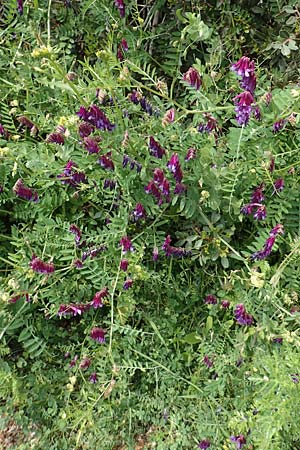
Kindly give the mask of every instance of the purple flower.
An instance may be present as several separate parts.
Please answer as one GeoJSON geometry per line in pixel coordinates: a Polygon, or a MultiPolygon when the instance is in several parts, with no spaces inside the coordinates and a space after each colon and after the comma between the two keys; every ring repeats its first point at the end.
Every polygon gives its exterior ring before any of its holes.
{"type": "Polygon", "coordinates": [[[160,205],[163,203],[163,199],[161,191],[158,189],[153,179],[148,183],[148,185],[144,187],[145,192],[148,194],[152,194],[158,201],[158,205],[160,205]]]}
{"type": "Polygon", "coordinates": [[[270,174],[271,173],[274,171],[275,165],[275,159],[272,157],[270,161],[269,170],[270,174]]]}
{"type": "Polygon", "coordinates": [[[127,52],[128,52],[128,44],[126,40],[127,39],[122,38],[121,42],[121,46],[124,51],[127,52]]]}
{"type": "Polygon", "coordinates": [[[300,376],[297,372],[296,374],[292,374],[290,375],[293,382],[293,383],[298,384],[299,382],[299,376],[300,376]]]}
{"type": "Polygon", "coordinates": [[[130,170],[133,170],[135,167],[137,173],[141,173],[140,172],[142,168],[142,165],[135,160],[130,157],[126,154],[124,154],[123,157],[122,167],[125,168],[129,163],[130,170]]]}
{"type": "Polygon", "coordinates": [[[129,251],[133,252],[135,250],[129,237],[127,236],[123,236],[120,241],[120,246],[121,244],[123,253],[127,253],[125,252],[129,251]]]}
{"type": "Polygon", "coordinates": [[[98,373],[94,372],[90,375],[89,380],[90,382],[94,384],[97,383],[98,379],[97,378],[97,374],[98,373]]]}
{"type": "Polygon", "coordinates": [[[24,14],[23,13],[23,0],[17,0],[17,10],[20,15],[24,14]]]}
{"type": "Polygon", "coordinates": [[[77,166],[78,167],[76,163],[71,160],[69,160],[64,169],[63,173],[58,175],[57,178],[61,179],[62,184],[68,184],[73,187],[77,187],[80,183],[86,183],[87,181],[84,172],[80,172],[76,171],[77,166]]]}
{"type": "Polygon", "coordinates": [[[180,183],[176,183],[173,193],[176,195],[180,195],[186,192],[187,188],[184,184],[180,183]]]}
{"type": "Polygon", "coordinates": [[[1,123],[0,124],[0,135],[3,136],[4,139],[8,139],[9,137],[9,132],[5,130],[5,129],[1,123]]]}
{"type": "Polygon", "coordinates": [[[103,184],[103,188],[105,189],[114,190],[116,186],[116,182],[113,180],[109,179],[105,179],[103,184]]]}
{"type": "Polygon", "coordinates": [[[204,302],[206,304],[217,304],[217,297],[214,295],[210,294],[205,297],[204,302]]]}
{"type": "Polygon", "coordinates": [[[133,90],[128,96],[128,98],[131,102],[135,104],[139,104],[140,101],[142,97],[142,94],[139,92],[135,90],[133,90]]]}
{"type": "Polygon", "coordinates": [[[75,259],[73,262],[74,266],[78,269],[82,269],[83,268],[83,264],[81,260],[79,259],[75,259]]]}
{"type": "Polygon", "coordinates": [[[273,338],[272,342],[275,344],[282,344],[283,340],[283,338],[281,337],[276,337],[278,338],[273,338]]]}
{"type": "Polygon", "coordinates": [[[284,230],[282,225],[281,224],[277,224],[270,232],[270,236],[276,236],[278,234],[284,234],[284,230]]]}
{"type": "Polygon", "coordinates": [[[191,87],[193,87],[197,90],[199,90],[202,83],[199,72],[194,68],[192,67],[190,67],[187,72],[183,75],[183,80],[188,83],[191,87]]]}
{"type": "Polygon", "coordinates": [[[252,260],[260,260],[264,259],[269,256],[272,250],[273,245],[274,245],[277,234],[283,234],[284,232],[282,224],[278,224],[271,230],[269,234],[269,238],[265,241],[263,249],[254,253],[251,257],[252,260]]]}
{"type": "Polygon", "coordinates": [[[79,243],[81,239],[81,231],[75,224],[71,224],[69,230],[71,233],[75,235],[75,239],[76,243],[79,243]]]}
{"type": "Polygon", "coordinates": [[[261,203],[264,201],[264,197],[263,193],[264,187],[265,189],[264,183],[261,183],[260,185],[255,188],[251,196],[251,201],[254,203],[261,203]]]}
{"type": "Polygon", "coordinates": [[[170,170],[174,177],[177,183],[181,183],[183,176],[183,175],[180,164],[179,158],[177,153],[173,153],[170,159],[167,163],[167,168],[170,170]]]}
{"type": "Polygon", "coordinates": [[[152,106],[147,100],[145,96],[143,96],[140,100],[139,102],[141,107],[145,112],[151,116],[153,114],[153,110],[152,106]]]}
{"type": "Polygon", "coordinates": [[[54,132],[52,133],[50,133],[47,137],[46,142],[50,143],[54,143],[59,145],[63,145],[64,143],[64,135],[62,133],[54,132]]]}
{"type": "Polygon", "coordinates": [[[246,438],[241,434],[236,436],[231,436],[230,439],[231,441],[236,443],[236,446],[237,450],[243,449],[242,448],[246,443],[246,438]]]}
{"type": "Polygon", "coordinates": [[[146,212],[144,207],[141,203],[137,203],[136,207],[135,208],[132,213],[133,216],[135,221],[139,221],[137,220],[142,219],[146,218],[146,212]]]}
{"type": "Polygon", "coordinates": [[[185,157],[185,160],[186,162],[192,160],[196,158],[197,150],[195,148],[191,147],[192,148],[189,148],[185,157]]]}
{"type": "Polygon", "coordinates": [[[88,123],[84,122],[80,123],[78,130],[80,137],[83,138],[87,137],[94,131],[94,127],[88,123]]]}
{"type": "Polygon", "coordinates": [[[81,257],[82,262],[86,260],[89,257],[93,258],[97,256],[100,253],[108,249],[107,248],[105,245],[103,245],[94,249],[91,249],[87,251],[82,253],[82,259],[81,257]]]}
{"type": "Polygon", "coordinates": [[[17,119],[20,124],[21,125],[31,130],[35,127],[37,129],[34,124],[34,123],[29,120],[26,116],[19,116],[17,119]]]}
{"type": "Polygon", "coordinates": [[[123,289],[126,290],[127,290],[132,287],[133,283],[133,280],[131,279],[126,279],[123,285],[123,289]]]}
{"type": "Polygon", "coordinates": [[[241,88],[250,92],[253,93],[256,87],[256,78],[254,73],[255,69],[255,65],[254,61],[251,61],[250,58],[243,56],[239,61],[231,66],[231,68],[237,75],[242,77],[241,81],[240,82],[241,88]]]}
{"type": "Polygon", "coordinates": [[[153,251],[152,256],[153,261],[157,261],[158,259],[159,254],[158,247],[154,247],[153,251]]]}
{"type": "Polygon", "coordinates": [[[101,328],[97,327],[93,327],[91,331],[90,336],[92,339],[100,343],[105,343],[105,337],[106,331],[101,328]]]}
{"type": "Polygon", "coordinates": [[[251,203],[247,204],[246,204],[242,206],[240,212],[241,210],[241,213],[245,215],[249,215],[252,214],[253,210],[255,206],[251,203]]]}
{"type": "Polygon", "coordinates": [[[265,220],[267,215],[267,213],[265,205],[262,205],[258,207],[256,211],[253,215],[253,218],[257,220],[265,220]]]}
{"type": "Polygon", "coordinates": [[[248,91],[244,91],[238,95],[233,99],[236,106],[235,109],[236,113],[236,119],[239,125],[247,125],[248,121],[249,121],[252,109],[251,105],[254,101],[252,94],[248,91]]]}
{"type": "Polygon", "coordinates": [[[213,366],[213,362],[211,361],[207,355],[205,355],[203,359],[203,363],[208,367],[206,368],[211,368],[213,366]]]}
{"type": "Polygon", "coordinates": [[[103,299],[107,297],[108,297],[109,293],[108,292],[108,288],[106,287],[102,289],[95,294],[91,303],[91,306],[95,309],[102,307],[103,307],[103,299]]]}
{"type": "Polygon", "coordinates": [[[88,110],[84,107],[82,105],[77,113],[77,114],[81,119],[93,126],[101,130],[106,131],[104,130],[111,131],[114,129],[115,125],[111,123],[102,110],[96,105],[91,105],[88,110]]]}
{"type": "Polygon", "coordinates": [[[114,170],[114,164],[111,158],[111,156],[112,152],[105,153],[107,154],[102,155],[98,161],[99,165],[105,169],[110,170],[114,170]]]}
{"type": "Polygon", "coordinates": [[[217,138],[218,133],[222,130],[221,129],[218,124],[216,119],[210,114],[208,113],[204,113],[203,115],[206,120],[206,124],[202,123],[201,122],[198,126],[198,131],[202,133],[203,132],[210,133],[214,132],[214,133],[217,138]]]}
{"type": "Polygon", "coordinates": [[[243,304],[239,304],[235,306],[234,314],[235,318],[238,324],[243,325],[251,325],[253,322],[253,317],[249,314],[247,313],[245,308],[243,304]]]}
{"type": "Polygon", "coordinates": [[[284,182],[283,178],[281,178],[277,179],[274,183],[274,190],[272,195],[274,195],[276,193],[281,192],[284,188],[284,182]]]}
{"type": "Polygon", "coordinates": [[[263,97],[264,97],[264,99],[266,106],[269,106],[271,102],[272,98],[272,94],[271,92],[267,92],[263,97]]]}
{"type": "Polygon", "coordinates": [[[273,126],[273,132],[274,134],[278,132],[283,129],[287,122],[288,121],[284,119],[280,119],[280,120],[274,123],[273,126]]]}
{"type": "Polygon", "coordinates": [[[155,157],[159,159],[162,159],[163,155],[166,153],[164,148],[162,148],[160,144],[155,140],[153,136],[150,136],[149,144],[150,154],[150,155],[155,157]]]}
{"type": "Polygon", "coordinates": [[[69,315],[74,317],[78,315],[82,315],[82,314],[90,309],[90,305],[88,304],[81,304],[83,303],[76,304],[70,303],[72,304],[61,304],[60,306],[57,314],[60,316],[65,316],[69,315]]]}
{"type": "Polygon", "coordinates": [[[54,272],[55,271],[55,267],[53,263],[46,263],[44,262],[39,258],[34,255],[33,254],[30,264],[31,269],[37,273],[44,274],[49,274],[54,272]]]}
{"type": "Polygon", "coordinates": [[[209,448],[210,446],[210,441],[207,439],[203,439],[205,440],[201,440],[198,445],[198,448],[201,449],[205,450],[209,448]]]}
{"type": "Polygon", "coordinates": [[[231,70],[233,70],[238,76],[245,77],[249,77],[254,74],[255,66],[255,65],[254,61],[251,61],[249,57],[245,56],[241,57],[239,61],[233,64],[232,63],[231,70]]]}
{"type": "Polygon", "coordinates": [[[89,368],[90,364],[91,364],[91,360],[89,358],[85,357],[81,362],[79,366],[81,370],[82,369],[84,370],[88,368],[89,368]]]}
{"type": "Polygon", "coordinates": [[[39,198],[37,192],[32,190],[31,188],[25,186],[22,179],[21,178],[17,180],[17,181],[13,187],[13,192],[19,197],[29,201],[38,202],[39,198]]]}
{"type": "Polygon", "coordinates": [[[172,257],[179,258],[189,256],[191,256],[191,251],[189,251],[183,248],[179,247],[175,247],[170,245],[171,241],[171,239],[170,235],[168,235],[165,240],[162,246],[162,249],[167,257],[172,257]]]}
{"type": "Polygon", "coordinates": [[[78,359],[78,355],[75,355],[73,359],[70,361],[69,366],[70,368],[74,367],[78,359]]]}
{"type": "Polygon", "coordinates": [[[124,271],[125,272],[127,271],[129,262],[128,261],[127,259],[122,259],[120,262],[120,270],[124,271]]]}
{"type": "Polygon", "coordinates": [[[221,307],[225,309],[229,308],[230,304],[230,301],[226,300],[222,300],[221,303],[221,307]]]}
{"type": "Polygon", "coordinates": [[[162,124],[164,127],[168,124],[173,123],[175,118],[175,110],[176,109],[172,108],[166,112],[162,120],[162,124]]]}
{"type": "Polygon", "coordinates": [[[124,18],[125,16],[125,7],[124,0],[114,0],[115,6],[118,8],[121,18],[124,18]]]}
{"type": "Polygon", "coordinates": [[[98,145],[98,138],[84,137],[84,146],[85,148],[88,152],[90,154],[98,153],[100,150],[99,146],[98,145]]]}
{"type": "Polygon", "coordinates": [[[254,109],[253,113],[254,117],[257,121],[261,121],[261,111],[259,107],[257,105],[254,109]]]}

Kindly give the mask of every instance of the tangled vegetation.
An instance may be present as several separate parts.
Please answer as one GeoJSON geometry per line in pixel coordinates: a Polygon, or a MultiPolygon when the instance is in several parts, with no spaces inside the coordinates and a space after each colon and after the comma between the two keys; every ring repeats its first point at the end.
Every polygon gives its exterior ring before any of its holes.
{"type": "Polygon", "coordinates": [[[0,337],[0,395],[2,432],[0,446],[19,449],[92,449],[111,450],[153,448],[164,450],[197,449],[300,450],[300,436],[297,415],[299,409],[300,233],[299,173],[300,115],[299,57],[300,13],[298,1],[222,1],[128,0],[7,0],[0,8],[0,337]]]}

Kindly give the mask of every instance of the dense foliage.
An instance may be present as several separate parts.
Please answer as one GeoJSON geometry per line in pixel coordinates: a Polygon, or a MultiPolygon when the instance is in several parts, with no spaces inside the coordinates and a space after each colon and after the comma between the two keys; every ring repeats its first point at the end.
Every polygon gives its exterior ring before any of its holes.
{"type": "Polygon", "coordinates": [[[226,2],[105,0],[101,1],[9,0],[0,6],[0,159],[0,356],[0,380],[1,424],[7,435],[12,422],[19,432],[14,442],[0,443],[5,448],[30,449],[201,449],[288,450],[300,448],[300,434],[297,419],[299,404],[300,239],[299,166],[299,39],[300,13],[298,1],[226,2]]]}

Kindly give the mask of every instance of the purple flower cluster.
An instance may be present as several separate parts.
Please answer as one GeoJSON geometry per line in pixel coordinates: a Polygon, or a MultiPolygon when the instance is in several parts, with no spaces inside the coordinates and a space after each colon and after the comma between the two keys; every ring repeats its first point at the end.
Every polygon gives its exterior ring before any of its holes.
{"type": "Polygon", "coordinates": [[[124,154],[123,157],[122,167],[125,168],[126,168],[129,163],[129,167],[131,171],[132,170],[135,168],[137,173],[140,173],[142,168],[142,164],[141,164],[127,155],[128,154],[124,154]]]}
{"type": "Polygon", "coordinates": [[[211,134],[209,133],[214,133],[215,137],[217,137],[219,132],[221,131],[221,129],[218,124],[216,119],[210,114],[208,113],[204,113],[203,115],[206,121],[206,123],[200,123],[198,127],[198,131],[202,133],[205,132],[211,134]]]}
{"type": "Polygon", "coordinates": [[[202,81],[199,73],[195,68],[191,67],[190,67],[187,72],[183,75],[183,81],[187,82],[189,85],[197,90],[199,90],[202,83],[202,81]]]}
{"type": "Polygon", "coordinates": [[[250,60],[250,58],[243,56],[239,61],[231,66],[231,68],[237,75],[242,77],[241,81],[240,82],[241,88],[250,92],[253,94],[256,87],[255,65],[254,61],[250,60]]]}
{"type": "Polygon", "coordinates": [[[117,51],[117,57],[120,62],[124,61],[124,52],[128,52],[128,46],[127,41],[123,38],[118,46],[117,51]]]}
{"type": "Polygon", "coordinates": [[[236,444],[236,446],[237,450],[243,449],[242,448],[246,443],[246,437],[245,439],[244,435],[240,434],[241,435],[232,436],[231,435],[230,440],[236,444]]]}
{"type": "Polygon", "coordinates": [[[198,445],[198,448],[203,450],[207,450],[210,446],[210,441],[208,439],[204,439],[200,441],[198,445]]]}
{"type": "Polygon", "coordinates": [[[103,155],[102,155],[98,161],[98,162],[102,168],[113,171],[114,169],[114,164],[111,157],[112,153],[111,151],[103,155]]]}
{"type": "Polygon", "coordinates": [[[46,141],[48,143],[54,143],[59,145],[63,145],[64,143],[64,131],[60,130],[61,131],[56,131],[51,133],[47,136],[46,141]]]}
{"type": "Polygon", "coordinates": [[[274,188],[273,195],[279,193],[277,192],[281,192],[284,188],[284,182],[283,178],[280,178],[274,181],[274,188]]]}
{"type": "Polygon", "coordinates": [[[129,262],[127,259],[123,258],[122,260],[121,258],[120,265],[120,270],[124,271],[125,272],[126,272],[128,268],[129,262]]]}
{"type": "Polygon", "coordinates": [[[146,212],[144,207],[141,203],[137,203],[136,207],[135,208],[132,213],[132,214],[134,221],[138,221],[138,220],[146,218],[146,212]]]}
{"type": "Polygon", "coordinates": [[[17,181],[13,187],[13,192],[19,197],[29,201],[38,202],[39,198],[37,192],[26,186],[25,186],[23,181],[20,177],[17,181]]]}
{"type": "Polygon", "coordinates": [[[191,147],[192,148],[189,148],[185,157],[185,161],[187,162],[196,158],[197,154],[197,150],[195,148],[191,147]]]}
{"type": "Polygon", "coordinates": [[[81,261],[83,262],[89,257],[93,258],[97,256],[100,253],[104,252],[108,248],[104,245],[101,246],[93,249],[90,249],[82,253],[82,256],[81,261]]]}
{"type": "Polygon", "coordinates": [[[66,316],[70,315],[70,316],[74,317],[78,315],[81,315],[90,309],[90,304],[81,304],[83,303],[76,304],[70,303],[72,304],[61,304],[60,306],[57,314],[60,316],[66,316]]]}
{"type": "Polygon", "coordinates": [[[206,365],[207,368],[211,368],[213,367],[213,363],[211,359],[206,355],[205,355],[203,359],[203,364],[206,365]]]}
{"type": "Polygon", "coordinates": [[[124,0],[114,0],[114,3],[117,8],[118,8],[121,18],[124,18],[125,16],[125,7],[124,0]]]}
{"type": "Polygon", "coordinates": [[[185,192],[186,191],[186,187],[185,185],[181,183],[183,177],[183,173],[181,168],[179,159],[177,153],[173,153],[173,154],[167,164],[167,167],[173,175],[174,178],[176,182],[176,185],[174,190],[174,194],[180,194],[185,192]]]}
{"type": "Polygon", "coordinates": [[[284,234],[284,230],[282,224],[278,224],[270,231],[269,236],[265,241],[263,249],[258,251],[254,253],[251,257],[252,260],[260,260],[264,259],[269,256],[275,243],[276,237],[279,234],[284,234]]]}
{"type": "Polygon", "coordinates": [[[83,138],[85,150],[86,149],[90,155],[91,154],[99,153],[100,149],[98,143],[100,139],[99,137],[95,137],[93,138],[89,136],[83,138]]]}
{"type": "Polygon", "coordinates": [[[166,152],[164,148],[155,140],[153,136],[150,136],[149,143],[149,145],[150,155],[155,157],[159,159],[162,159],[166,152]]]}
{"type": "Polygon", "coordinates": [[[128,252],[128,251],[132,252],[136,251],[135,250],[129,237],[127,236],[123,236],[120,241],[120,245],[122,246],[122,250],[124,254],[128,252]]]}
{"type": "Polygon", "coordinates": [[[21,115],[23,116],[19,116],[17,119],[21,126],[30,130],[33,135],[37,134],[38,130],[38,129],[34,123],[27,118],[28,117],[21,115]]]}
{"type": "Polygon", "coordinates": [[[284,128],[287,123],[287,120],[283,119],[280,119],[274,123],[273,126],[273,133],[275,134],[277,133],[284,128]]]}
{"type": "Polygon", "coordinates": [[[0,135],[3,136],[4,139],[8,139],[10,134],[9,133],[7,130],[6,131],[4,127],[0,122],[0,135]]]}
{"type": "Polygon", "coordinates": [[[262,204],[265,198],[263,194],[264,188],[265,188],[264,183],[261,183],[260,185],[255,188],[251,196],[251,202],[247,204],[244,205],[241,209],[241,213],[247,215],[248,215],[252,214],[254,219],[259,220],[263,220],[265,219],[267,215],[266,206],[262,204]]]}
{"type": "Polygon", "coordinates": [[[91,303],[91,307],[92,307],[95,309],[102,307],[103,307],[103,299],[109,296],[108,288],[106,287],[102,289],[95,294],[91,303]]]}
{"type": "Polygon", "coordinates": [[[173,123],[175,118],[175,110],[176,109],[172,108],[166,112],[162,120],[162,126],[164,127],[171,123],[173,123]]]}
{"type": "Polygon", "coordinates": [[[87,181],[85,174],[82,172],[77,171],[76,168],[78,167],[76,163],[71,160],[69,160],[64,169],[63,173],[58,175],[57,178],[61,179],[62,184],[67,184],[75,188],[76,187],[80,184],[82,183],[86,183],[87,181]]]}
{"type": "Polygon", "coordinates": [[[23,0],[17,0],[17,10],[20,15],[24,14],[23,13],[23,0]]]}
{"type": "Polygon", "coordinates": [[[94,130],[94,126],[91,125],[91,124],[84,122],[83,122],[79,124],[78,131],[81,138],[85,138],[89,136],[94,130]]]}
{"type": "Polygon", "coordinates": [[[180,258],[184,257],[191,256],[191,251],[189,251],[181,247],[175,247],[170,245],[171,243],[171,238],[169,234],[162,245],[162,249],[167,257],[171,257],[180,258]]]}
{"type": "Polygon", "coordinates": [[[215,295],[211,294],[210,294],[205,297],[204,302],[206,304],[217,304],[217,297],[215,295]]]}
{"type": "Polygon", "coordinates": [[[261,117],[259,107],[253,108],[254,98],[254,92],[256,87],[255,64],[250,58],[243,56],[239,61],[231,66],[231,68],[237,75],[241,77],[240,84],[241,88],[245,90],[234,98],[236,117],[236,119],[239,125],[247,125],[250,118],[251,112],[253,111],[255,118],[259,121],[261,117]]]}
{"type": "Polygon", "coordinates": [[[235,103],[236,119],[239,125],[247,125],[248,121],[249,121],[252,110],[252,105],[254,101],[254,99],[252,95],[249,91],[244,91],[238,95],[233,99],[235,103]]]}
{"type": "Polygon", "coordinates": [[[136,104],[140,104],[141,108],[148,114],[151,116],[153,113],[153,109],[151,103],[149,102],[148,101],[145,96],[144,96],[138,91],[134,90],[128,95],[128,99],[133,103],[136,104]]]}
{"type": "Polygon", "coordinates": [[[115,181],[111,179],[105,179],[103,184],[103,188],[105,189],[114,190],[116,186],[116,181],[115,181]]]}
{"type": "Polygon", "coordinates": [[[46,263],[44,262],[39,258],[34,255],[32,255],[32,258],[30,264],[31,269],[37,273],[44,274],[49,274],[54,272],[55,271],[55,267],[53,263],[46,263]]]}
{"type": "Polygon", "coordinates": [[[75,241],[78,246],[79,241],[80,243],[81,237],[81,231],[75,224],[71,224],[69,230],[71,233],[75,235],[75,241]]]}
{"type": "Polygon", "coordinates": [[[110,131],[112,131],[115,127],[115,125],[111,123],[102,110],[96,105],[92,105],[87,109],[83,106],[82,105],[77,113],[80,119],[81,119],[85,122],[93,126],[98,129],[105,131],[105,130],[110,131]]]}
{"type": "Polygon", "coordinates": [[[105,343],[105,336],[106,332],[104,329],[97,327],[93,327],[91,331],[90,336],[92,339],[100,343],[105,343]]]}
{"type": "Polygon", "coordinates": [[[159,168],[155,168],[153,175],[153,178],[144,189],[147,194],[151,194],[157,199],[159,207],[164,201],[169,202],[170,202],[170,184],[168,180],[166,178],[163,170],[159,168]]]}
{"type": "Polygon", "coordinates": [[[250,314],[246,312],[245,306],[242,304],[237,304],[234,311],[234,315],[236,320],[238,324],[243,325],[251,325],[253,322],[253,318],[250,314]]]}
{"type": "Polygon", "coordinates": [[[126,290],[130,289],[131,288],[133,284],[133,280],[129,278],[127,279],[126,279],[123,285],[123,289],[126,290]]]}

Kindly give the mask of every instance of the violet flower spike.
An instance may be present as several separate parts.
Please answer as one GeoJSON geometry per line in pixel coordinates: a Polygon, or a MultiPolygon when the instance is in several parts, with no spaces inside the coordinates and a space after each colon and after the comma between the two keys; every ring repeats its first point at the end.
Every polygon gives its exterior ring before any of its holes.
{"type": "Polygon", "coordinates": [[[217,304],[217,297],[215,295],[211,294],[210,294],[205,297],[204,302],[206,304],[217,304]]]}
{"type": "Polygon", "coordinates": [[[99,153],[100,149],[98,145],[98,143],[97,139],[86,136],[88,137],[84,137],[84,146],[90,155],[91,154],[99,153]]]}
{"type": "Polygon", "coordinates": [[[210,441],[207,439],[203,439],[205,440],[201,440],[198,445],[198,448],[203,450],[207,450],[210,446],[210,441]]]}
{"type": "Polygon", "coordinates": [[[36,204],[39,200],[39,198],[37,192],[26,186],[25,186],[23,181],[20,177],[13,187],[13,191],[16,195],[17,196],[26,200],[35,202],[36,204]]]}
{"type": "Polygon", "coordinates": [[[211,368],[213,366],[213,362],[212,361],[206,354],[203,359],[203,363],[208,367],[206,368],[211,368]]]}
{"type": "Polygon", "coordinates": [[[90,382],[94,384],[97,383],[98,379],[97,378],[97,374],[98,373],[94,372],[90,375],[89,380],[90,382]]]}
{"type": "Polygon", "coordinates": [[[54,143],[59,145],[63,145],[64,143],[64,135],[61,133],[55,132],[48,134],[46,141],[48,143],[54,143]]]}
{"type": "Polygon", "coordinates": [[[105,343],[105,339],[106,331],[101,328],[97,327],[93,327],[95,328],[92,328],[90,335],[91,338],[101,344],[105,343]]]}
{"type": "Polygon", "coordinates": [[[249,121],[252,110],[252,106],[251,106],[254,101],[252,94],[248,91],[244,91],[238,95],[233,99],[236,106],[235,108],[236,114],[236,119],[239,125],[247,125],[249,121]]]}
{"type": "Polygon", "coordinates": [[[243,304],[239,304],[235,306],[234,314],[235,318],[238,324],[243,325],[251,325],[253,322],[253,317],[248,313],[247,313],[245,308],[243,304]]]}
{"type": "Polygon", "coordinates": [[[123,289],[126,290],[130,289],[133,285],[133,280],[131,279],[126,279],[123,285],[123,289]]]}
{"type": "Polygon", "coordinates": [[[275,181],[274,182],[274,190],[272,194],[273,195],[278,193],[279,192],[283,191],[285,185],[284,183],[284,179],[282,178],[280,178],[275,181]]]}
{"type": "Polygon", "coordinates": [[[53,263],[46,263],[44,262],[39,258],[34,255],[32,255],[32,258],[30,264],[31,269],[37,273],[44,274],[49,274],[54,272],[55,271],[55,267],[53,263]]]}
{"type": "Polygon", "coordinates": [[[236,436],[232,436],[231,435],[230,440],[236,444],[236,449],[238,450],[242,449],[242,448],[246,443],[246,437],[245,439],[244,435],[241,434],[236,436]]]}
{"type": "Polygon", "coordinates": [[[118,9],[120,14],[120,17],[123,18],[125,17],[125,7],[124,0],[114,0],[115,5],[118,9]]]}
{"type": "Polygon", "coordinates": [[[194,148],[192,147],[190,148],[189,148],[185,157],[185,161],[187,162],[196,158],[197,152],[198,151],[194,148]]]}
{"type": "Polygon", "coordinates": [[[201,86],[202,82],[199,72],[194,68],[192,67],[190,67],[187,72],[183,75],[183,81],[187,82],[189,85],[197,90],[199,90],[201,86]]]}
{"type": "Polygon", "coordinates": [[[121,244],[123,253],[125,253],[129,251],[132,252],[135,250],[129,237],[127,236],[123,236],[120,241],[120,246],[121,244]]]}
{"type": "Polygon", "coordinates": [[[75,235],[75,242],[78,243],[80,242],[81,238],[81,231],[75,224],[71,224],[69,230],[71,233],[75,235]]]}
{"type": "Polygon", "coordinates": [[[159,159],[162,159],[163,155],[166,153],[164,148],[162,148],[160,144],[155,140],[153,136],[150,136],[149,144],[150,154],[150,155],[155,157],[159,159]]]}

